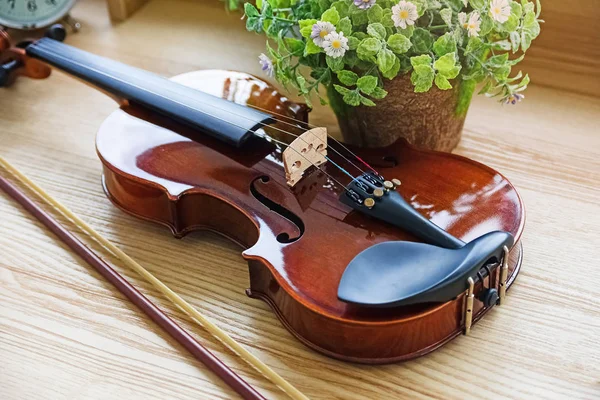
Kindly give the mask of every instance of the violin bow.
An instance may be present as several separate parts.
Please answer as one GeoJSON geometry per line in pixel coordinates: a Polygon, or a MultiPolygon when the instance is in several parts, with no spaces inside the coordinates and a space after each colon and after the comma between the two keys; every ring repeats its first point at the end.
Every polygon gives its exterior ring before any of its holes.
{"type": "MultiPolygon", "coordinates": [[[[185,348],[198,360],[205,365],[245,399],[264,400],[263,396],[228,367],[163,312],[104,261],[64,227],[6,179],[0,175],[0,187],[55,234],[77,254],[86,261],[142,311],[185,348]]],[[[297,400],[309,400],[306,396],[210,321],[161,281],[60,203],[48,194],[17,169],[0,156],[0,165],[16,179],[31,190],[120,260],[144,278],[198,324],[202,326],[212,335],[287,394],[291,398],[297,400]]]]}

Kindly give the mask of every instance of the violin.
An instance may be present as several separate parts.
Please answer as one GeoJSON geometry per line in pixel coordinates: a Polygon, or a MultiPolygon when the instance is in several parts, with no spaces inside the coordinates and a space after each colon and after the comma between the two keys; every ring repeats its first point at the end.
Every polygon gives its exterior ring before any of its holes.
{"type": "Polygon", "coordinates": [[[210,230],[239,243],[249,267],[250,286],[246,295],[266,302],[288,330],[305,345],[328,356],[347,361],[374,364],[403,361],[429,353],[470,329],[495,305],[504,303],[506,291],[518,274],[522,260],[521,236],[524,226],[524,207],[517,190],[502,174],[478,162],[457,155],[417,149],[402,140],[382,148],[354,148],[330,137],[325,129],[308,123],[309,108],[292,101],[264,80],[242,72],[209,70],[186,73],[170,79],[82,51],[49,37],[13,46],[4,32],[0,36],[0,86],[9,86],[18,74],[39,79],[49,77],[51,68],[65,72],[113,97],[120,106],[100,125],[96,139],[97,152],[103,166],[102,185],[110,201],[129,214],[168,227],[177,239],[196,230],[210,230]]]}

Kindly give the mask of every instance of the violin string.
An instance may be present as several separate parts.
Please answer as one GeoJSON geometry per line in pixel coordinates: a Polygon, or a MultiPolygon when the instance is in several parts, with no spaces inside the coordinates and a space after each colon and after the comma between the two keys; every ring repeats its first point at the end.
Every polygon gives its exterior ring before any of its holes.
{"type": "MultiPolygon", "coordinates": [[[[286,143],[273,138],[271,136],[267,135],[262,136],[257,133],[255,133],[258,137],[262,138],[267,141],[272,141],[286,147],[288,147],[295,151],[297,154],[306,159],[309,163],[327,176],[331,179],[337,184],[345,191],[347,189],[346,186],[341,183],[334,177],[323,169],[322,170],[321,166],[313,163],[307,158],[297,150],[286,143]]],[[[342,168],[328,158],[328,157],[324,156],[328,161],[332,163],[337,167],[343,172],[347,174],[351,179],[356,179],[352,175],[348,173],[342,168]]]]}
{"type": "Polygon", "coordinates": [[[251,366],[281,389],[291,398],[297,400],[309,400],[306,396],[260,360],[253,354],[247,350],[224,331],[213,323],[186,301],[146,269],[101,235],[84,221],[51,196],[6,160],[0,156],[0,165],[14,178],[30,189],[84,232],[99,243],[104,248],[145,279],[195,322],[206,329],[210,334],[239,356],[251,366]]]}
{"type": "MultiPolygon", "coordinates": [[[[309,123],[283,114],[274,112],[270,110],[254,105],[248,105],[249,107],[257,109],[266,113],[279,116],[299,123],[305,125],[310,128],[317,128],[318,126],[309,123]]],[[[336,139],[328,134],[327,135],[328,138],[333,140],[334,142],[340,146],[353,157],[360,161],[364,165],[379,175],[379,174],[374,168],[355,153],[353,152],[341,142],[336,139]]],[[[333,147],[329,146],[333,150],[339,155],[355,167],[364,173],[364,171],[349,160],[333,147]]],[[[291,126],[297,126],[289,122],[279,119],[274,119],[278,122],[282,122],[291,126]]]]}
{"type": "MultiPolygon", "coordinates": [[[[60,54],[56,53],[51,53],[50,55],[60,58],[68,62],[70,62],[84,68],[87,68],[96,72],[100,74],[125,84],[129,83],[113,75],[111,76],[106,72],[97,69],[89,65],[85,65],[75,60],[66,57],[60,54]]],[[[145,91],[146,91],[163,98],[174,102],[178,104],[204,114],[210,115],[211,117],[219,120],[242,129],[247,129],[232,122],[216,116],[208,114],[205,112],[192,107],[186,104],[178,102],[172,98],[168,98],[156,92],[145,89],[138,86],[137,87],[145,91]]],[[[259,124],[265,127],[269,127],[276,130],[294,137],[299,138],[303,141],[308,144],[305,139],[298,135],[270,125],[259,121],[259,124]]],[[[211,103],[203,102],[196,98],[183,94],[184,97],[195,100],[200,102],[204,105],[215,108],[219,108],[211,103]]],[[[340,170],[351,177],[351,179],[357,178],[350,174],[345,170],[340,168],[340,166],[335,163],[332,163],[340,170]]],[[[236,116],[252,121],[252,119],[248,117],[242,115],[236,114],[236,116]]],[[[316,166],[314,163],[310,162],[307,158],[303,156],[311,165],[316,166]]],[[[256,135],[256,131],[249,129],[248,131],[256,135]]],[[[38,51],[47,52],[50,51],[43,49],[38,49],[38,51]]],[[[166,90],[175,93],[172,89],[166,88],[166,90]]],[[[335,151],[343,157],[339,152],[332,148],[335,151]]],[[[365,172],[364,171],[357,167],[361,172],[365,172]]],[[[328,157],[324,157],[330,161],[331,161],[328,157]]],[[[367,166],[369,165],[365,163],[367,166]]]]}
{"type": "MultiPolygon", "coordinates": [[[[129,83],[113,75],[112,76],[105,72],[91,66],[83,64],[77,61],[56,53],[51,53],[51,55],[85,68],[92,70],[100,74],[125,84],[129,83]]],[[[221,121],[241,129],[247,129],[239,125],[234,123],[223,118],[208,114],[205,112],[192,107],[186,104],[177,101],[171,98],[168,98],[156,92],[141,88],[144,90],[158,96],[176,103],[180,105],[193,110],[210,116],[221,121]]],[[[327,173],[313,163],[307,158],[288,144],[280,141],[276,141],[278,142],[286,147],[290,147],[303,158],[308,161],[311,165],[316,167],[320,170],[328,175],[344,188],[346,186],[341,184],[327,173]]],[[[282,132],[293,136],[297,138],[299,136],[264,123],[260,122],[261,125],[266,126],[276,129],[282,132]]],[[[249,129],[248,131],[258,137],[265,139],[265,136],[261,135],[255,130],[249,129]]],[[[202,102],[202,104],[212,107],[217,107],[209,103],[202,102]]],[[[237,115],[248,120],[252,120],[250,118],[239,115],[237,115]]],[[[43,48],[37,51],[49,52],[43,48]]],[[[167,88],[166,90],[174,93],[173,91],[167,88]]],[[[351,174],[351,179],[356,179],[351,174]]],[[[190,96],[183,96],[192,99],[190,96]]],[[[338,166],[334,162],[334,166],[338,166]]],[[[307,142],[303,139],[302,139],[305,143],[307,142]]],[[[343,172],[347,174],[344,170],[343,172]]],[[[267,135],[268,137],[273,138],[267,135]]]]}

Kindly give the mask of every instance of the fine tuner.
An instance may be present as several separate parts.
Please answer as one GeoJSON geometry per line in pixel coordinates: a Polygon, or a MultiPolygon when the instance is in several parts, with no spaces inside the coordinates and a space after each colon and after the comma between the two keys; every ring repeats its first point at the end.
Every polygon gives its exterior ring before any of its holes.
{"type": "Polygon", "coordinates": [[[121,106],[100,125],[96,138],[96,149],[103,168],[102,185],[111,202],[132,215],[167,226],[177,238],[200,228],[218,232],[244,246],[243,257],[248,261],[250,280],[248,295],[268,302],[287,329],[306,345],[326,355],[348,361],[374,364],[400,361],[424,355],[472,328],[494,305],[504,303],[508,286],[513,282],[521,264],[520,237],[523,229],[524,213],[520,197],[510,182],[494,169],[453,154],[417,150],[403,141],[381,148],[354,148],[331,137],[325,128],[309,124],[307,106],[292,102],[263,80],[242,72],[214,70],[190,72],[170,79],[62,44],[59,27],[46,37],[13,45],[6,32],[0,32],[0,85],[11,85],[19,75],[39,79],[48,77],[52,68],[73,76],[111,96],[121,106]]]}

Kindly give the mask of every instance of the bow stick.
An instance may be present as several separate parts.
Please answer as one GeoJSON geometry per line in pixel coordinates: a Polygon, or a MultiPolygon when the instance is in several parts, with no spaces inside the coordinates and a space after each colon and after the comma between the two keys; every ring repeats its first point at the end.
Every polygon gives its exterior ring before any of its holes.
{"type": "Polygon", "coordinates": [[[136,289],[125,279],[62,226],[52,217],[39,207],[22,192],[0,175],[0,187],[55,234],[77,254],[92,266],[134,304],[194,356],[198,360],[204,364],[246,400],[265,400],[265,398],[203,346],[136,289]]]}
{"type": "Polygon", "coordinates": [[[75,224],[79,228],[102,245],[107,250],[144,278],[171,301],[175,305],[230,349],[237,354],[245,361],[282,390],[291,398],[297,400],[310,400],[306,396],[247,350],[222,330],[215,325],[192,306],[147,270],[121,250],[105,238],[63,205],[52,197],[17,169],[0,156],[0,165],[16,179],[33,191],[46,202],[75,224]]]}

